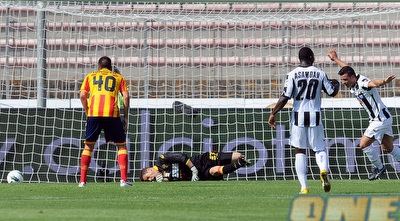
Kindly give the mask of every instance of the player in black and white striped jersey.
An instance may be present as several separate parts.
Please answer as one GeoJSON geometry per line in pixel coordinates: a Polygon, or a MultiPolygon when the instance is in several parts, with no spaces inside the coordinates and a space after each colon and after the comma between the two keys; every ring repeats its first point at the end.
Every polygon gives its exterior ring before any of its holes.
{"type": "Polygon", "coordinates": [[[386,106],[382,101],[377,89],[376,88],[391,82],[395,77],[395,75],[390,75],[384,79],[380,79],[370,80],[365,76],[357,74],[355,72],[348,64],[338,58],[335,48],[329,48],[328,50],[330,59],[339,65],[341,69],[338,74],[340,75],[341,82],[350,89],[350,91],[357,99],[369,115],[369,125],[362,137],[359,145],[360,147],[369,159],[373,165],[372,172],[368,180],[374,180],[385,173],[386,169],[381,160],[377,152],[373,150],[371,144],[376,140],[381,146],[382,150],[386,153],[390,153],[396,160],[400,162],[400,148],[393,146],[392,116],[386,106]]]}
{"type": "Polygon", "coordinates": [[[309,47],[302,47],[299,52],[300,66],[288,73],[281,96],[271,113],[268,122],[274,129],[276,125],[275,115],[283,108],[290,98],[293,98],[293,108],[291,117],[290,136],[290,145],[294,147],[296,152],[295,165],[296,172],[301,186],[300,194],[309,194],[307,182],[307,149],[312,149],[315,153],[316,161],[320,170],[320,176],[325,192],[329,192],[331,187],[328,177],[329,166],[328,163],[328,157],[326,151],[324,131],[321,116],[321,90],[330,96],[335,96],[338,92],[340,83],[336,80],[329,80],[325,72],[313,65],[314,61],[314,53],[309,47]]]}

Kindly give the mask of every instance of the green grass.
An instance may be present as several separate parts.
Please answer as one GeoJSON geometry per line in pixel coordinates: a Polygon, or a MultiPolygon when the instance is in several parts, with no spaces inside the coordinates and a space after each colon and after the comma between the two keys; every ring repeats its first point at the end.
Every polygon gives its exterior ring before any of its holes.
{"type": "MultiPolygon", "coordinates": [[[[196,183],[186,182],[154,183],[136,182],[133,188],[121,188],[118,183],[88,183],[87,188],[78,188],[76,183],[46,183],[0,184],[0,220],[108,220],[172,220],[176,221],[199,220],[214,221],[233,220],[246,221],[285,220],[292,199],[299,191],[300,187],[298,181],[204,181],[196,183]]],[[[378,180],[373,182],[366,180],[333,180],[331,194],[400,194],[399,180],[378,180]]],[[[319,181],[309,180],[310,194],[328,195],[323,190],[319,181]]]]}

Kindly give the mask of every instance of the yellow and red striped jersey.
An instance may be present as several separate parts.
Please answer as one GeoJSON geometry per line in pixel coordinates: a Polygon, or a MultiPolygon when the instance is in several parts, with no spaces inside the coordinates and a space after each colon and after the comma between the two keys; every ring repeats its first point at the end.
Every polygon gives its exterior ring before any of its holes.
{"type": "Polygon", "coordinates": [[[90,73],[85,77],[81,87],[79,91],[84,91],[89,93],[88,107],[89,107],[88,113],[88,117],[119,117],[120,115],[118,104],[118,92],[127,92],[128,90],[123,76],[104,68],[103,69],[90,73]]]}

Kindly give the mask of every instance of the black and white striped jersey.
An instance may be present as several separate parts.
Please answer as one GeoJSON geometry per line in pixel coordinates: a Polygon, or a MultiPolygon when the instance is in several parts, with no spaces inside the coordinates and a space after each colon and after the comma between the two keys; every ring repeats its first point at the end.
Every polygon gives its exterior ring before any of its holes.
{"type": "Polygon", "coordinates": [[[370,121],[382,121],[391,117],[391,115],[385,104],[382,101],[377,89],[375,87],[371,88],[368,87],[368,83],[371,81],[367,77],[362,75],[358,75],[356,84],[350,88],[351,93],[357,98],[359,102],[366,111],[368,113],[370,121]]]}
{"type": "Polygon", "coordinates": [[[335,90],[334,87],[328,79],[326,73],[320,69],[314,66],[302,67],[300,66],[288,73],[285,83],[282,95],[289,98],[293,98],[293,107],[291,119],[292,123],[295,125],[303,127],[314,127],[322,124],[321,113],[321,92],[323,91],[329,95],[333,94],[335,90]]]}

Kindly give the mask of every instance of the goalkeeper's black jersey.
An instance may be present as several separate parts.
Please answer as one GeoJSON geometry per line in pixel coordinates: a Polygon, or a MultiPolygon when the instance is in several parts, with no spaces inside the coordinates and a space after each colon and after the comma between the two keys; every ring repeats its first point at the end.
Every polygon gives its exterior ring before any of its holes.
{"type": "MultiPolygon", "coordinates": [[[[156,169],[162,173],[163,177],[163,181],[190,181],[192,177],[192,171],[186,164],[189,158],[186,154],[182,153],[165,153],[160,156],[157,161],[155,165],[156,169]]],[[[214,177],[209,174],[209,169],[214,166],[229,164],[231,160],[232,153],[227,153],[207,152],[202,154],[190,157],[190,159],[194,165],[198,169],[199,175],[200,180],[220,180],[224,178],[222,176],[218,177],[214,177]]]]}
{"type": "Polygon", "coordinates": [[[161,155],[156,162],[155,165],[160,172],[162,173],[163,177],[163,181],[190,181],[192,176],[192,171],[186,165],[187,162],[189,158],[188,158],[186,154],[180,153],[167,153],[161,155]]]}

